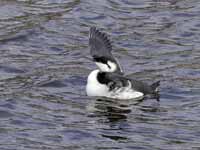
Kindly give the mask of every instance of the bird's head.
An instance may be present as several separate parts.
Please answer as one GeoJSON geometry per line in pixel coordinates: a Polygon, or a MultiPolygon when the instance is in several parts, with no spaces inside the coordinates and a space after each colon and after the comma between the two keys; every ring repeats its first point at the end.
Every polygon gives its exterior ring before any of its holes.
{"type": "Polygon", "coordinates": [[[93,58],[96,64],[102,72],[115,72],[116,71],[118,66],[117,65],[115,62],[108,58],[104,57],[95,57],[93,58]]]}

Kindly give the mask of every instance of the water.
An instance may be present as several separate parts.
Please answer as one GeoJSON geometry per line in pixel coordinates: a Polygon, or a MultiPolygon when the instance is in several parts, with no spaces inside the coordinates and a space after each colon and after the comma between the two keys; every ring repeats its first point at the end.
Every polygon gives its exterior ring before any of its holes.
{"type": "Polygon", "coordinates": [[[24,0],[15,0],[11,1],[1,0],[0,5],[0,150],[40,150],[72,150],[76,149],[87,150],[121,149],[126,150],[132,149],[141,150],[184,150],[200,150],[200,145],[200,41],[200,10],[200,2],[196,0],[93,0],[56,0],[42,0],[38,1],[24,0]],[[95,26],[108,33],[113,42],[114,54],[119,60],[125,71],[128,75],[150,83],[156,80],[161,80],[161,96],[159,102],[154,99],[146,99],[142,101],[118,101],[90,98],[86,96],[85,91],[86,78],[90,71],[96,68],[93,62],[89,61],[88,32],[90,26],[95,26]]]}

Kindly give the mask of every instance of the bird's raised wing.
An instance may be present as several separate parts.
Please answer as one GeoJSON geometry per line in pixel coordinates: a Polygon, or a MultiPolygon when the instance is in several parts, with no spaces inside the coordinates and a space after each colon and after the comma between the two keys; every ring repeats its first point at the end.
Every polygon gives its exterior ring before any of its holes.
{"type": "Polygon", "coordinates": [[[122,70],[119,64],[112,54],[111,52],[112,50],[112,46],[111,42],[108,38],[108,37],[105,33],[101,32],[95,27],[92,27],[90,28],[89,39],[90,53],[93,58],[97,60],[101,59],[102,60],[109,60],[116,64],[117,67],[116,72],[121,73],[122,73],[122,70]]]}
{"type": "Polygon", "coordinates": [[[90,28],[89,41],[90,51],[92,56],[95,57],[105,57],[109,58],[113,57],[111,51],[112,51],[112,47],[111,43],[106,34],[101,32],[97,29],[95,28],[97,27],[92,27],[90,28]]]}

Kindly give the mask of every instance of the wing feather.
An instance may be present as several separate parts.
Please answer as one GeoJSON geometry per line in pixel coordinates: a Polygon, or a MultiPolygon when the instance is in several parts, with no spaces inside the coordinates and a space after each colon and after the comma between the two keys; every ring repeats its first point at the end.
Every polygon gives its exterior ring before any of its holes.
{"type": "Polygon", "coordinates": [[[129,79],[125,78],[121,75],[116,73],[102,72],[100,72],[97,77],[99,82],[103,84],[106,84],[109,88],[110,90],[117,89],[125,87],[130,87],[130,83],[129,79]]]}
{"type": "Polygon", "coordinates": [[[113,57],[111,52],[112,50],[112,46],[111,42],[108,38],[106,34],[101,32],[97,29],[95,28],[97,27],[91,27],[90,29],[89,40],[90,52],[93,57],[103,57],[103,56],[107,58],[109,58],[113,57]]]}
{"type": "Polygon", "coordinates": [[[91,27],[90,30],[89,37],[89,41],[90,53],[93,58],[104,58],[113,62],[117,65],[117,67],[116,72],[120,73],[124,73],[123,72],[120,65],[113,55],[112,54],[112,46],[111,42],[108,37],[106,33],[101,32],[95,27],[91,27]]]}
{"type": "Polygon", "coordinates": [[[136,91],[144,93],[145,95],[148,94],[153,94],[157,93],[156,89],[159,85],[159,82],[156,82],[155,85],[148,85],[148,84],[138,80],[136,80],[132,78],[127,77],[117,73],[102,72],[98,74],[100,75],[99,81],[105,80],[104,84],[107,84],[110,89],[110,90],[122,88],[126,87],[126,88],[135,90],[136,91]]]}

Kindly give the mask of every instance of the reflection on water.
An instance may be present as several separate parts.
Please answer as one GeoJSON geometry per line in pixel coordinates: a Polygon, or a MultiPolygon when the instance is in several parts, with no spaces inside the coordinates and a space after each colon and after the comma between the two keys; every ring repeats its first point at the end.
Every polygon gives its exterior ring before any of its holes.
{"type": "Polygon", "coordinates": [[[97,99],[90,103],[89,104],[87,108],[90,113],[94,114],[89,116],[106,116],[109,121],[112,122],[127,118],[126,115],[131,112],[131,105],[125,102],[122,103],[118,102],[114,99],[103,98],[101,99],[97,99]]]}
{"type": "Polygon", "coordinates": [[[134,0],[87,0],[83,1],[77,0],[60,1],[46,0],[35,1],[27,0],[15,0],[9,1],[1,0],[0,5],[0,137],[0,150],[23,149],[59,150],[68,149],[135,149],[150,150],[154,149],[171,150],[188,150],[200,148],[200,121],[199,117],[200,95],[200,60],[200,41],[200,22],[199,15],[200,3],[196,0],[134,0]],[[153,98],[147,98],[141,101],[120,101],[101,98],[91,98],[86,96],[85,87],[87,76],[96,66],[90,60],[88,45],[88,32],[90,26],[95,26],[108,33],[113,42],[113,51],[128,76],[150,83],[161,79],[160,102],[153,98]]]}

